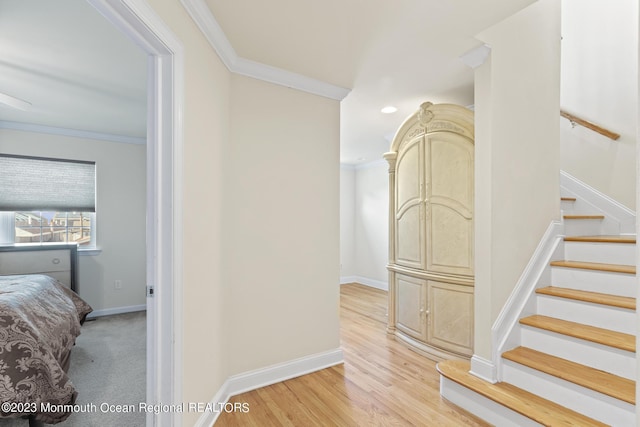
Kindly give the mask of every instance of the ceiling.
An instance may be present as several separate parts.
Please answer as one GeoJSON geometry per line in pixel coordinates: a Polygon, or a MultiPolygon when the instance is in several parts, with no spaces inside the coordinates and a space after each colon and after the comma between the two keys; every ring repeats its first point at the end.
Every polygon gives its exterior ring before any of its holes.
{"type": "MultiPolygon", "coordinates": [[[[472,36],[533,2],[529,0],[293,0],[204,0],[239,57],[283,69],[335,85],[352,89],[341,105],[341,162],[349,164],[367,163],[381,158],[399,125],[425,101],[473,105],[473,71],[458,58],[480,43],[472,36]],[[385,115],[379,110],[386,105],[397,106],[397,113],[385,115]]],[[[84,0],[0,0],[0,92],[30,102],[33,107],[25,112],[0,106],[0,124],[25,123],[141,138],[146,134],[146,55],[116,30],[84,0]]]]}
{"type": "Polygon", "coordinates": [[[147,61],[146,54],[118,31],[85,0],[0,0],[0,92],[31,103],[32,107],[27,112],[0,106],[0,120],[4,121],[141,138],[146,136],[146,85],[147,61]]]}

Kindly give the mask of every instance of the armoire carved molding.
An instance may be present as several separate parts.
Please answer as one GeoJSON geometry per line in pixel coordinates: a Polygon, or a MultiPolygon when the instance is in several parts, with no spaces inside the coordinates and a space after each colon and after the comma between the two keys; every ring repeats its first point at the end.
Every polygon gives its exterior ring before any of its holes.
{"type": "Polygon", "coordinates": [[[430,357],[439,360],[455,357],[470,357],[473,351],[474,234],[473,221],[474,197],[474,133],[473,112],[463,106],[425,102],[400,127],[385,158],[389,164],[389,293],[388,331],[430,357]]]}

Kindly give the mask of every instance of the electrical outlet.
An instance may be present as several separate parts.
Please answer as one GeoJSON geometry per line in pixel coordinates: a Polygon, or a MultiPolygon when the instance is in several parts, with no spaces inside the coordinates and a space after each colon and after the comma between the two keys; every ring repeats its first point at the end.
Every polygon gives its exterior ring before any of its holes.
{"type": "Polygon", "coordinates": [[[114,288],[117,289],[122,289],[122,280],[118,279],[114,281],[114,288]]]}

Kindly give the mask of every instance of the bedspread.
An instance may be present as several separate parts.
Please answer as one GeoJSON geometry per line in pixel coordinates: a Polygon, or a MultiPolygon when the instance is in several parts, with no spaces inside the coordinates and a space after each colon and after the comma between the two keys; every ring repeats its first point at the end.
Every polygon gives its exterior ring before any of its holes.
{"type": "Polygon", "coordinates": [[[62,405],[74,405],[77,393],[67,374],[70,353],[85,317],[93,309],[72,291],[51,277],[42,275],[0,276],[0,417],[13,417],[35,415],[34,419],[53,424],[68,418],[69,412],[58,410],[62,405]],[[48,405],[55,405],[56,411],[42,411],[48,405]]]}

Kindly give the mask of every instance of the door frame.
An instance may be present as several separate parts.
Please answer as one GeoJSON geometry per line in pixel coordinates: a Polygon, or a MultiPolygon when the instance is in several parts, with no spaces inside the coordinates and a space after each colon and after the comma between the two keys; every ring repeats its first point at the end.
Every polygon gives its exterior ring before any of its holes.
{"type": "MultiPolygon", "coordinates": [[[[147,88],[146,213],[147,345],[147,376],[146,403],[150,405],[167,405],[180,403],[182,399],[182,287],[182,179],[184,72],[183,46],[153,9],[143,0],[87,0],[111,23],[148,54],[147,88]]],[[[182,426],[181,413],[167,411],[147,413],[146,426],[182,426]]]]}

